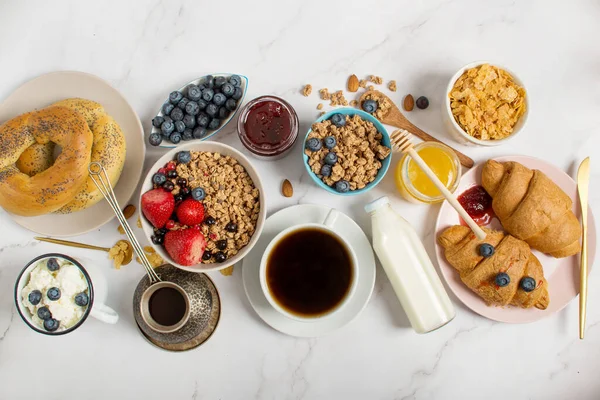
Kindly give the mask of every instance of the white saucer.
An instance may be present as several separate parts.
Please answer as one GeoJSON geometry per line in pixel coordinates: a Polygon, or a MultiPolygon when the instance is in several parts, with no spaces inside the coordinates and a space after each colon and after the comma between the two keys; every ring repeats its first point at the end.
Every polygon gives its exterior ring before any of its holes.
{"type": "Polygon", "coordinates": [[[298,337],[317,337],[331,332],[344,326],[357,317],[367,304],[370,298],[374,287],[376,272],[376,266],[373,252],[370,242],[360,227],[350,218],[341,212],[335,224],[332,229],[349,242],[358,257],[359,276],[355,294],[339,312],[321,321],[313,322],[302,322],[293,320],[276,311],[269,303],[262,292],[259,279],[259,270],[261,258],[268,244],[279,232],[291,226],[302,223],[321,223],[331,208],[320,205],[297,205],[282,210],[272,215],[266,220],[261,236],[252,250],[244,259],[242,272],[245,291],[250,303],[259,316],[271,327],[283,333],[298,337]]]}

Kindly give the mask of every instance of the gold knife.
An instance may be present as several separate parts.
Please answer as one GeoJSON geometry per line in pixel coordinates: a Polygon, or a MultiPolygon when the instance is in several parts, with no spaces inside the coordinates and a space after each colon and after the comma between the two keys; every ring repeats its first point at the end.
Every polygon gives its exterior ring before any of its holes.
{"type": "Polygon", "coordinates": [[[577,178],[578,193],[581,207],[582,225],[582,243],[580,267],[580,286],[579,309],[579,334],[580,340],[584,338],[585,327],[586,323],[587,289],[588,268],[587,261],[587,232],[588,210],[589,171],[589,156],[583,160],[578,169],[577,178]]]}

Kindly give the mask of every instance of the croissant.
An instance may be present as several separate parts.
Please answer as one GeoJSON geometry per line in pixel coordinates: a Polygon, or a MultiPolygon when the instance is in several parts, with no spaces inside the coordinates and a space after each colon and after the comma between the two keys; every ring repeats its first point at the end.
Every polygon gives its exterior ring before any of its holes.
{"type": "Polygon", "coordinates": [[[492,208],[506,231],[517,238],[525,241],[533,248],[558,258],[570,256],[576,254],[580,251],[579,240],[581,236],[581,228],[578,220],[571,210],[573,200],[540,170],[531,170],[517,162],[499,162],[489,159],[485,164],[482,171],[482,187],[493,197],[492,208]]]}
{"type": "Polygon", "coordinates": [[[548,283],[544,277],[542,267],[539,261],[531,251],[527,243],[503,232],[483,228],[487,235],[484,240],[478,240],[469,228],[461,225],[457,225],[446,229],[438,238],[438,242],[445,250],[445,256],[449,264],[457,270],[463,283],[482,298],[489,305],[495,305],[499,306],[512,305],[524,308],[535,307],[542,310],[547,309],[549,302],[548,283]],[[479,246],[485,242],[495,247],[494,254],[486,258],[482,257],[479,252],[479,246]],[[496,284],[496,278],[500,272],[508,275],[511,281],[505,286],[501,287],[496,284]],[[536,284],[528,292],[522,287],[521,280],[526,277],[533,278],[536,284]]]}

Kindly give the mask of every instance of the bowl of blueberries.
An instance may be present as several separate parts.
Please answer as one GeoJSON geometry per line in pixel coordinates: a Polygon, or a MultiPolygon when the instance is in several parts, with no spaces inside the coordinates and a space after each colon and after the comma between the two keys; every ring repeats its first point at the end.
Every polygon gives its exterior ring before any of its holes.
{"type": "Polygon", "coordinates": [[[213,136],[229,123],[242,104],[248,84],[248,78],[242,75],[232,74],[212,74],[197,79],[170,93],[166,101],[152,121],[152,131],[148,138],[150,145],[166,148],[174,148],[182,141],[205,140],[213,136]]]}

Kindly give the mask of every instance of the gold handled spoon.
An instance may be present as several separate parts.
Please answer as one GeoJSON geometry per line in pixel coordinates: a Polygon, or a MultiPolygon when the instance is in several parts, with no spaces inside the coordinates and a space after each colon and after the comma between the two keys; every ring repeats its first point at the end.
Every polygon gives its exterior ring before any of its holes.
{"type": "Polygon", "coordinates": [[[588,269],[587,260],[587,230],[589,175],[589,156],[583,160],[578,169],[577,180],[578,193],[581,207],[582,225],[582,244],[580,264],[580,285],[579,308],[579,334],[580,340],[584,338],[586,319],[587,293],[587,287],[588,269]]]}
{"type": "Polygon", "coordinates": [[[380,120],[385,124],[397,127],[407,131],[425,141],[430,141],[441,143],[451,148],[457,155],[461,164],[467,168],[473,167],[474,161],[467,156],[423,131],[413,124],[404,116],[400,110],[390,98],[381,92],[375,90],[371,90],[364,93],[360,98],[360,104],[366,100],[366,97],[370,95],[375,98],[387,99],[387,100],[391,105],[391,107],[385,116],[380,120]]]}
{"type": "MultiPolygon", "coordinates": [[[[87,244],[58,239],[41,237],[35,237],[36,240],[57,244],[73,247],[80,248],[96,250],[108,252],[112,249],[109,248],[91,245],[87,244]]],[[[125,265],[129,264],[132,260],[133,254],[133,250],[132,246],[128,241],[124,240],[119,240],[116,245],[123,243],[125,243],[126,247],[125,256],[121,264],[121,265],[125,265]]]]}

